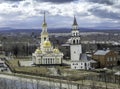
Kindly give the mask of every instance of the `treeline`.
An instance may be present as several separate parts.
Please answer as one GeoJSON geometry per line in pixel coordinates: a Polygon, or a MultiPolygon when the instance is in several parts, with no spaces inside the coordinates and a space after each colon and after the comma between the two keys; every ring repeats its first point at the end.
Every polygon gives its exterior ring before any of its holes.
{"type": "Polygon", "coordinates": [[[27,56],[32,55],[32,54],[35,50],[37,47],[36,45],[27,43],[16,43],[18,44],[14,43],[12,44],[4,44],[2,49],[3,49],[5,53],[3,53],[7,56],[16,56],[14,57],[23,56],[27,56]]]}

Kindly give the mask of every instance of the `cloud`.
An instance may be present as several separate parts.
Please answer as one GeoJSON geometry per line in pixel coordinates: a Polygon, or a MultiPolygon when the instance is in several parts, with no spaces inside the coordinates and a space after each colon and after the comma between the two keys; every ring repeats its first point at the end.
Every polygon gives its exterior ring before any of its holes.
{"type": "Polygon", "coordinates": [[[45,2],[58,3],[66,3],[71,2],[76,0],[35,0],[38,1],[42,2],[40,1],[45,2]]]}
{"type": "Polygon", "coordinates": [[[113,5],[115,3],[112,1],[116,1],[114,0],[87,0],[90,2],[102,4],[113,5]]]}
{"type": "Polygon", "coordinates": [[[73,17],[75,14],[76,16],[78,21],[78,25],[79,23],[81,27],[92,27],[101,26],[105,24],[105,21],[108,25],[112,26],[111,24],[114,24],[115,27],[116,25],[115,24],[120,24],[120,11],[119,7],[120,3],[117,3],[117,0],[6,0],[2,0],[2,1],[0,4],[0,24],[3,23],[9,26],[18,27],[25,27],[29,28],[34,27],[40,27],[41,22],[42,24],[43,17],[43,13],[45,10],[47,17],[47,21],[51,28],[52,27],[70,27],[72,23],[73,17]],[[8,1],[12,1],[12,3],[9,3],[8,1]],[[38,22],[39,24],[39,25],[37,24],[38,22]],[[104,24],[102,24],[103,22],[104,24]],[[25,25],[26,23],[26,27],[25,25]],[[110,21],[112,22],[109,22],[110,21]]]}
{"type": "MultiPolygon", "coordinates": [[[[44,2],[57,3],[69,3],[67,2],[77,1],[75,0],[35,0],[33,1],[44,2]]],[[[1,0],[0,2],[7,2],[5,1],[9,2],[7,1],[11,2],[14,2],[23,1],[25,0],[1,0]]]]}
{"type": "Polygon", "coordinates": [[[5,2],[15,2],[24,1],[22,0],[0,0],[0,3],[5,2]]]}
{"type": "Polygon", "coordinates": [[[111,6],[116,7],[120,7],[120,0],[86,0],[86,1],[94,3],[102,4],[111,6]]]}
{"type": "Polygon", "coordinates": [[[114,6],[109,5],[111,6],[107,5],[95,4],[94,4],[91,9],[90,7],[88,11],[92,13],[90,14],[92,14],[103,19],[105,18],[114,19],[120,20],[120,15],[119,17],[120,11],[120,9],[114,6]]]}

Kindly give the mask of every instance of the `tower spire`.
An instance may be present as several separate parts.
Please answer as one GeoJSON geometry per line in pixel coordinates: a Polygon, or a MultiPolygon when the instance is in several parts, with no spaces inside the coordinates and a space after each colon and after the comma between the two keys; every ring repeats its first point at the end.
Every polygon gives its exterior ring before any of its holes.
{"type": "Polygon", "coordinates": [[[74,20],[73,25],[78,25],[77,22],[75,15],[74,16],[74,20]]]}
{"type": "Polygon", "coordinates": [[[46,23],[45,12],[44,13],[44,23],[46,23]]]}
{"type": "Polygon", "coordinates": [[[43,26],[46,26],[47,25],[46,20],[45,11],[44,14],[43,26]]]}

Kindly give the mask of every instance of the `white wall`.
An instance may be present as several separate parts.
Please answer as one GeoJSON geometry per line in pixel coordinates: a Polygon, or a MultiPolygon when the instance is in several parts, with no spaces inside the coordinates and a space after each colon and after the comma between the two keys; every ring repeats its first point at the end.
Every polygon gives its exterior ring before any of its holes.
{"type": "Polygon", "coordinates": [[[82,52],[82,50],[81,45],[71,45],[70,47],[71,57],[71,61],[78,61],[80,57],[80,55],[82,52]]]}

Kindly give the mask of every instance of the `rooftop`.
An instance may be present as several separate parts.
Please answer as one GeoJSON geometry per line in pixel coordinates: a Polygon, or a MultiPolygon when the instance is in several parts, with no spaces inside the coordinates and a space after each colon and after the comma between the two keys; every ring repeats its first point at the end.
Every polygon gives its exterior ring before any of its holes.
{"type": "Polygon", "coordinates": [[[97,62],[91,59],[93,58],[88,57],[87,54],[80,54],[80,61],[86,62],[91,61],[89,62],[94,63],[97,62]]]}
{"type": "Polygon", "coordinates": [[[98,50],[93,54],[96,55],[105,55],[111,51],[109,50],[98,50]]]}

